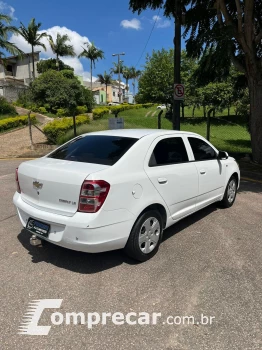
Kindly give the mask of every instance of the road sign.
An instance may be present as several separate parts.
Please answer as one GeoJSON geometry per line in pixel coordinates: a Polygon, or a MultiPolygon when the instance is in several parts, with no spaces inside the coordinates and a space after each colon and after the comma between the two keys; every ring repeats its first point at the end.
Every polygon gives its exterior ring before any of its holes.
{"type": "Polygon", "coordinates": [[[174,87],[174,99],[177,100],[184,100],[185,96],[185,88],[183,84],[175,84],[174,87]]]}

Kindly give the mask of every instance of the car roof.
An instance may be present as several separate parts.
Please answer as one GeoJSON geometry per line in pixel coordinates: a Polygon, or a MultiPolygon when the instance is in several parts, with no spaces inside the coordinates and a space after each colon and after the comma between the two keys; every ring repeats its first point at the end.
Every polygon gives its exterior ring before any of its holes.
{"type": "Polygon", "coordinates": [[[94,135],[113,136],[126,137],[135,138],[139,139],[146,136],[155,134],[157,136],[168,135],[177,134],[175,135],[188,134],[197,136],[201,136],[200,135],[193,133],[185,131],[168,130],[162,129],[117,129],[115,130],[107,130],[83,134],[82,136],[94,135]]]}

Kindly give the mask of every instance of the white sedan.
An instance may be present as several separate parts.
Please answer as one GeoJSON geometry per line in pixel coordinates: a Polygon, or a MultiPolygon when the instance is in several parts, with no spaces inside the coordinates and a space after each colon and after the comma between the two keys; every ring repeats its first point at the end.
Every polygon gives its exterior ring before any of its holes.
{"type": "Polygon", "coordinates": [[[140,261],[148,260],[157,252],[162,239],[163,230],[189,215],[215,202],[220,202],[226,207],[231,207],[235,200],[240,180],[240,172],[236,161],[224,152],[219,151],[202,137],[194,133],[163,130],[124,129],[91,133],[80,136],[63,145],[45,157],[22,163],[16,171],[17,190],[13,199],[22,225],[36,238],[50,242],[63,247],[79,251],[94,253],[124,248],[128,255],[140,261]]]}

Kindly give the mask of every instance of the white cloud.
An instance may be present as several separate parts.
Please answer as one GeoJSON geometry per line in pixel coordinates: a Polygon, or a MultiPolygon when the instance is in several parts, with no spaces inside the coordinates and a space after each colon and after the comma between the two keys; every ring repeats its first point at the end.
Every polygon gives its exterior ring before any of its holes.
{"type": "Polygon", "coordinates": [[[18,19],[14,17],[14,15],[15,9],[13,7],[2,1],[0,1],[0,11],[6,13],[15,20],[18,19]]]}
{"type": "Polygon", "coordinates": [[[153,21],[157,22],[156,23],[156,28],[165,28],[170,27],[171,23],[169,20],[163,19],[159,16],[155,15],[154,17],[153,15],[153,21]]]}
{"type": "MultiPolygon", "coordinates": [[[[74,47],[75,52],[77,56],[83,51],[83,47],[86,47],[85,43],[90,43],[89,39],[85,36],[81,36],[80,34],[65,27],[55,26],[45,30],[39,31],[39,33],[45,32],[49,35],[51,35],[54,40],[59,32],[62,35],[67,34],[71,40],[71,43],[74,47]]],[[[75,74],[83,76],[85,80],[90,80],[91,76],[89,72],[85,71],[82,63],[78,57],[61,57],[60,59],[66,64],[67,64],[74,68],[75,74]]],[[[11,42],[16,44],[22,51],[27,52],[31,52],[31,48],[29,44],[25,40],[22,36],[18,35],[12,35],[10,39],[11,42]]],[[[42,42],[45,44],[47,51],[46,51],[41,47],[35,47],[35,51],[41,51],[41,58],[46,59],[55,57],[51,49],[47,38],[43,38],[42,42]]]]}
{"type": "Polygon", "coordinates": [[[141,24],[140,20],[139,20],[135,18],[131,19],[133,20],[122,20],[120,24],[123,28],[127,29],[131,29],[140,30],[141,28],[141,24]]]}

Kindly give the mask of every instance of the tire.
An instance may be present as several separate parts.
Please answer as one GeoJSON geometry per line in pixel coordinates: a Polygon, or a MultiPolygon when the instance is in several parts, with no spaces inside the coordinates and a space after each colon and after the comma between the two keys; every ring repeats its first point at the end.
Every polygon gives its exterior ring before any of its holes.
{"type": "Polygon", "coordinates": [[[220,202],[223,207],[226,208],[232,207],[234,203],[236,198],[238,183],[237,178],[234,176],[233,176],[229,179],[224,195],[223,200],[220,202]]]}
{"type": "Polygon", "coordinates": [[[133,227],[126,245],[124,249],[125,253],[132,258],[141,262],[147,261],[153,257],[157,252],[161,243],[163,234],[163,222],[162,218],[160,214],[157,210],[150,210],[143,213],[137,220],[133,227]]]}

